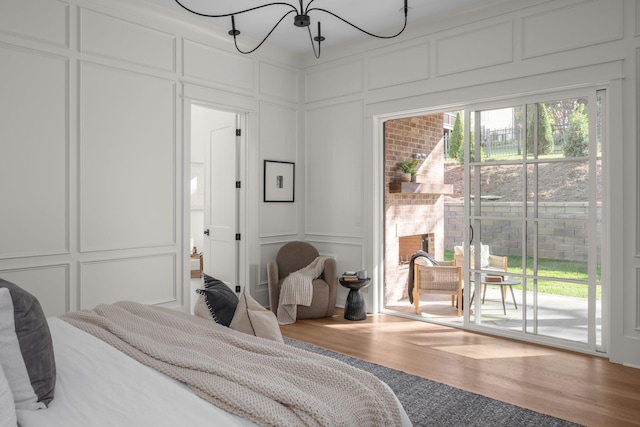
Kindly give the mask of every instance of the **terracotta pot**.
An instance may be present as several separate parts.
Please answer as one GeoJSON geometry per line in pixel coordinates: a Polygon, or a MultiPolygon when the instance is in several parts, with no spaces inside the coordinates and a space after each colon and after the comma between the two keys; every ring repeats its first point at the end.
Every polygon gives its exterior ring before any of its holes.
{"type": "Polygon", "coordinates": [[[400,176],[400,181],[403,182],[410,182],[411,180],[411,174],[409,173],[401,173],[400,176]]]}

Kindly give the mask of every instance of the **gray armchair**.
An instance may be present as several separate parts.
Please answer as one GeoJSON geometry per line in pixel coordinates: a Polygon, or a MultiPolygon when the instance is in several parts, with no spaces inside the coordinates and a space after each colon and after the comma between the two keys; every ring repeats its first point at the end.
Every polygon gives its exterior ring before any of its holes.
{"type": "MultiPolygon", "coordinates": [[[[279,251],[275,260],[269,261],[267,265],[270,311],[277,315],[280,295],[280,289],[284,280],[289,274],[305,267],[318,257],[319,253],[315,247],[308,243],[299,241],[286,243],[279,251]]],[[[313,291],[312,302],[310,306],[297,306],[297,319],[319,318],[332,316],[336,305],[337,283],[337,271],[335,259],[330,258],[325,261],[323,274],[318,278],[313,280],[313,291]]]]}

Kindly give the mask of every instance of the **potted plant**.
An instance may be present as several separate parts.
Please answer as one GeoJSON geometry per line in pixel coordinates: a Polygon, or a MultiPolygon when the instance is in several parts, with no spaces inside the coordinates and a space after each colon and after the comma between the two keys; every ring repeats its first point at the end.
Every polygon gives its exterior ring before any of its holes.
{"type": "Polygon", "coordinates": [[[401,182],[410,182],[412,178],[416,174],[419,161],[418,159],[408,159],[397,163],[396,165],[402,172],[400,179],[401,182]]]}

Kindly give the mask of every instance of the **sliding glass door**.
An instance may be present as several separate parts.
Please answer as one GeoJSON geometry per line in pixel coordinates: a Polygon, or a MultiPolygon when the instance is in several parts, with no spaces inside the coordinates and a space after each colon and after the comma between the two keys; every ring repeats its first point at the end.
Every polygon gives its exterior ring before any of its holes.
{"type": "Polygon", "coordinates": [[[590,351],[603,351],[602,305],[601,256],[602,152],[606,105],[605,91],[594,89],[500,105],[466,109],[465,114],[465,219],[468,231],[460,262],[464,263],[465,293],[465,324],[474,329],[498,331],[507,335],[535,336],[536,340],[563,341],[590,351]]]}

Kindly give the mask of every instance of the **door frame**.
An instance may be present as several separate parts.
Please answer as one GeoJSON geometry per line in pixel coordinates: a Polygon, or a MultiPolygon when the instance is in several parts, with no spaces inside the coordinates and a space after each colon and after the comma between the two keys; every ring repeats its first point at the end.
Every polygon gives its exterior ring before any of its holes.
{"type": "MultiPolygon", "coordinates": [[[[384,282],[385,278],[384,261],[384,245],[384,122],[389,120],[456,110],[472,110],[498,108],[511,103],[524,103],[530,100],[541,103],[543,98],[549,97],[553,98],[602,89],[607,90],[606,132],[604,136],[608,142],[602,149],[603,166],[602,223],[603,235],[601,239],[602,261],[601,283],[610,283],[619,276],[613,266],[617,261],[606,254],[611,254],[612,242],[607,232],[611,229],[611,195],[612,183],[610,166],[615,149],[610,142],[614,139],[611,132],[615,125],[616,120],[612,120],[612,92],[619,91],[619,81],[610,81],[605,83],[577,85],[571,88],[552,88],[534,93],[519,93],[483,101],[471,101],[414,109],[407,111],[380,114],[371,116],[373,148],[373,181],[374,197],[372,245],[374,249],[373,255],[375,268],[373,278],[377,285],[374,302],[377,312],[418,320],[415,316],[385,309],[384,304],[384,282]]],[[[603,286],[602,317],[602,336],[605,352],[595,352],[587,351],[581,346],[537,336],[516,334],[471,324],[468,317],[468,305],[461,325],[455,325],[432,319],[418,319],[429,322],[509,338],[607,357],[612,354],[611,330],[616,324],[611,309],[613,298],[610,286],[603,286]]],[[[468,130],[465,134],[466,154],[465,158],[469,158],[468,147],[468,130]]],[[[465,227],[463,241],[468,242],[468,232],[465,227]]],[[[469,302],[465,298],[465,306],[469,302]]],[[[465,213],[468,207],[465,203],[465,213]]]]}
{"type": "Polygon", "coordinates": [[[242,130],[238,140],[237,163],[237,179],[242,183],[237,199],[238,219],[237,223],[238,231],[242,237],[239,243],[238,256],[238,283],[242,288],[250,282],[249,257],[250,224],[248,222],[247,212],[248,152],[247,148],[249,120],[250,112],[232,107],[219,105],[214,103],[186,97],[183,100],[183,122],[182,149],[179,155],[183,158],[182,167],[183,184],[182,189],[182,233],[182,276],[183,280],[182,293],[182,305],[183,311],[189,311],[193,300],[197,297],[191,293],[190,260],[191,249],[190,243],[191,217],[190,213],[191,209],[190,186],[191,172],[191,106],[196,105],[209,109],[236,115],[237,127],[242,130]]]}

